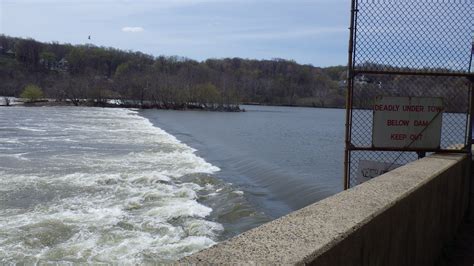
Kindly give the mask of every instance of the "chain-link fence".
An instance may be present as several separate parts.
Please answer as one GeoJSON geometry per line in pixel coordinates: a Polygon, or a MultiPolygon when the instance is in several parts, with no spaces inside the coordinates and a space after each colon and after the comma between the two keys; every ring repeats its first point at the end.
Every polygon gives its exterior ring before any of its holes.
{"type": "MultiPolygon", "coordinates": [[[[470,134],[471,93],[473,76],[471,70],[473,47],[474,21],[474,0],[353,0],[352,6],[351,37],[349,59],[349,67],[345,171],[345,184],[346,188],[356,185],[373,176],[387,171],[416,159],[425,152],[469,152],[470,134]],[[403,146],[385,147],[374,145],[374,107],[377,97],[403,97],[434,98],[441,99],[443,108],[438,112],[441,128],[438,147],[425,147],[413,145],[415,140],[403,146]],[[361,165],[374,162],[384,169],[372,174],[364,173],[361,165]]],[[[429,123],[420,128],[421,133],[436,119],[433,118],[429,123]]],[[[425,133],[432,134],[428,129],[425,133]]]]}

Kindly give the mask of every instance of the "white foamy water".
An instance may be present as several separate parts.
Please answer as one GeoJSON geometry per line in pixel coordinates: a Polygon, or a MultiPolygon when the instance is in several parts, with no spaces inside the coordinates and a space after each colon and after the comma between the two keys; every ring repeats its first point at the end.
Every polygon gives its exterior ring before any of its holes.
{"type": "Polygon", "coordinates": [[[212,217],[213,209],[208,205],[219,206],[219,201],[224,201],[228,204],[237,199],[243,200],[243,193],[218,180],[212,175],[220,170],[196,155],[194,150],[140,116],[135,111],[123,109],[77,108],[37,108],[16,107],[0,109],[0,250],[0,263],[18,262],[33,263],[44,262],[63,263],[74,262],[97,263],[121,263],[168,262],[213,245],[223,233],[224,229],[220,222],[212,217]]]}

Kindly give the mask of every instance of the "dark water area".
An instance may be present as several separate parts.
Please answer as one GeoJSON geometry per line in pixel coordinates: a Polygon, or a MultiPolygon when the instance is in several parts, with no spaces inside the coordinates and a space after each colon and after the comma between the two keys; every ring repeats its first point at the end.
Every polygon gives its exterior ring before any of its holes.
{"type": "Polygon", "coordinates": [[[224,181],[229,182],[243,191],[246,198],[257,209],[272,219],[279,217],[343,190],[344,111],[340,109],[327,109],[259,106],[243,106],[247,112],[237,113],[190,111],[143,110],[138,113],[147,118],[156,126],[164,130],[191,147],[197,150],[196,154],[222,170],[214,174],[224,181]]]}

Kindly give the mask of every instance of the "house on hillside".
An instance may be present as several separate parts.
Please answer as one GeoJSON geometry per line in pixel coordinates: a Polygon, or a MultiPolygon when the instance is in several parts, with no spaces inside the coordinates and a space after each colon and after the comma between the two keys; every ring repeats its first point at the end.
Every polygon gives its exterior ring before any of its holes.
{"type": "Polygon", "coordinates": [[[356,76],[354,79],[355,84],[361,85],[365,85],[372,82],[371,81],[368,77],[367,77],[364,75],[360,76],[356,76]]]}
{"type": "Polygon", "coordinates": [[[11,49],[9,49],[6,53],[8,56],[15,57],[15,52],[11,49]]]}
{"type": "Polygon", "coordinates": [[[342,80],[338,81],[338,86],[339,88],[343,88],[347,87],[347,81],[345,80],[342,80]]]}
{"type": "Polygon", "coordinates": [[[68,69],[68,64],[69,64],[67,60],[65,58],[61,58],[63,59],[59,60],[56,66],[56,69],[59,71],[66,72],[68,69]]]}
{"type": "Polygon", "coordinates": [[[50,70],[54,71],[63,72],[67,72],[68,70],[68,61],[64,58],[61,59],[61,60],[54,62],[49,62],[45,61],[42,59],[43,61],[40,60],[40,63],[50,70]]]}
{"type": "Polygon", "coordinates": [[[360,75],[362,76],[356,76],[354,79],[355,86],[356,85],[362,85],[373,84],[377,86],[378,88],[382,88],[382,82],[380,81],[375,80],[367,77],[364,75],[360,75]]]}

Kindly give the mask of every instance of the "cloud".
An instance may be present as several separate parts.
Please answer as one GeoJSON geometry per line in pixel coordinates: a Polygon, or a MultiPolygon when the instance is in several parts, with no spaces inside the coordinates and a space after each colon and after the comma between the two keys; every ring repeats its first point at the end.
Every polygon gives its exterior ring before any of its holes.
{"type": "Polygon", "coordinates": [[[141,27],[135,27],[125,26],[127,27],[123,27],[122,30],[124,32],[128,32],[133,33],[142,32],[145,30],[141,27]]]}

